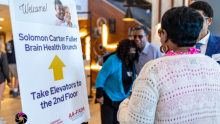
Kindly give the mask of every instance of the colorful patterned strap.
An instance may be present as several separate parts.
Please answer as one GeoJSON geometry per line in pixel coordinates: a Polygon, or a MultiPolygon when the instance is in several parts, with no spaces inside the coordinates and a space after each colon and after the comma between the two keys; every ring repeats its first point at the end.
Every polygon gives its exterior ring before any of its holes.
{"type": "Polygon", "coordinates": [[[189,52],[184,52],[176,53],[172,50],[166,53],[163,57],[166,56],[172,56],[181,55],[194,54],[199,54],[199,51],[201,50],[194,48],[191,47],[189,50],[189,52]]]}

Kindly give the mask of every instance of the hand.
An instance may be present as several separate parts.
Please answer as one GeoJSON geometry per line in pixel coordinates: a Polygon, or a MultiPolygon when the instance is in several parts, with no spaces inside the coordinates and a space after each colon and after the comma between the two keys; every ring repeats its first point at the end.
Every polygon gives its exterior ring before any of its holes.
{"type": "Polygon", "coordinates": [[[102,98],[96,98],[97,102],[101,104],[99,105],[102,105],[104,100],[104,97],[100,97],[102,98]]]}
{"type": "Polygon", "coordinates": [[[11,89],[11,83],[9,82],[7,84],[11,89]]]}
{"type": "Polygon", "coordinates": [[[132,96],[129,96],[126,98],[130,100],[130,97],[132,96]]]}

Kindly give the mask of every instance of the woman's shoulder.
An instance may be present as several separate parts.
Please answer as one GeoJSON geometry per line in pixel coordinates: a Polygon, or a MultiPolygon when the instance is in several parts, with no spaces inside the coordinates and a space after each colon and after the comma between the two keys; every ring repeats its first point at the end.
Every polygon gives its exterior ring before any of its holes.
{"type": "MultiPolygon", "coordinates": [[[[214,62],[213,59],[212,59],[208,56],[207,56],[200,54],[196,54],[192,55],[185,55],[169,56],[165,56],[152,60],[145,64],[143,68],[141,69],[145,72],[147,72],[148,71],[153,73],[154,71],[152,70],[158,70],[156,69],[162,66],[164,67],[167,66],[165,67],[172,65],[178,65],[178,67],[181,67],[181,65],[185,65],[190,64],[195,61],[200,62],[200,63],[203,62],[214,62]]],[[[154,72],[157,73],[157,72],[158,71],[154,72]]]]}
{"type": "Polygon", "coordinates": [[[109,58],[108,58],[104,64],[107,63],[109,64],[107,65],[116,65],[120,63],[121,61],[116,54],[111,55],[109,58]]]}
{"type": "Polygon", "coordinates": [[[167,66],[172,67],[170,66],[177,68],[182,68],[186,66],[191,66],[193,64],[195,66],[208,65],[212,64],[211,65],[215,64],[213,65],[218,65],[218,63],[213,59],[208,56],[201,54],[190,54],[192,55],[187,54],[189,55],[184,55],[168,56],[164,56],[157,59],[153,60],[146,64],[145,68],[153,68],[155,67],[160,69],[158,70],[164,69],[166,69],[162,67],[169,67],[167,66]]]}
{"type": "Polygon", "coordinates": [[[111,55],[108,59],[113,60],[118,60],[119,59],[116,54],[111,55]]]}
{"type": "Polygon", "coordinates": [[[160,61],[159,57],[158,59],[152,60],[146,63],[141,70],[140,74],[138,75],[146,75],[150,76],[150,72],[152,74],[156,73],[155,68],[158,66],[156,66],[159,61],[160,61]]]}
{"type": "Polygon", "coordinates": [[[104,65],[111,65],[118,64],[116,63],[120,60],[119,59],[116,54],[112,54],[114,55],[109,56],[105,62],[104,61],[104,65]]]}
{"type": "Polygon", "coordinates": [[[160,57],[158,61],[169,61],[180,60],[178,61],[184,60],[182,61],[190,60],[194,59],[195,60],[207,59],[207,61],[212,61],[213,59],[208,56],[201,54],[187,54],[185,55],[181,55],[167,56],[160,57]]]}

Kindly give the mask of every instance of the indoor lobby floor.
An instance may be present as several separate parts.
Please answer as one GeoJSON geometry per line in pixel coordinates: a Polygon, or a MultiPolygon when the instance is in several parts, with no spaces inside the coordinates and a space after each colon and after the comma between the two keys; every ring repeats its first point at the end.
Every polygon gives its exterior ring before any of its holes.
{"type": "MultiPolygon", "coordinates": [[[[20,112],[22,112],[21,103],[20,97],[16,98],[15,98],[10,95],[9,94],[9,89],[7,85],[5,90],[2,101],[1,102],[2,105],[1,106],[2,109],[0,113],[0,118],[3,117],[3,121],[7,121],[7,124],[16,124],[15,119],[15,115],[20,112]]],[[[101,124],[100,107],[100,105],[96,104],[94,104],[94,100],[90,100],[92,101],[89,101],[90,113],[90,119],[88,120],[88,124],[101,124]]]]}

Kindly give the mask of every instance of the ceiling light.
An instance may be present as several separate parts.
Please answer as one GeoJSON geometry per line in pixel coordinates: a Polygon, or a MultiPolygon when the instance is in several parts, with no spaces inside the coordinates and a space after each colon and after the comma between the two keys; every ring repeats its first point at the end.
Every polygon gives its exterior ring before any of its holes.
{"type": "Polygon", "coordinates": [[[98,65],[93,65],[92,64],[91,69],[95,70],[99,70],[103,67],[98,65]]]}
{"type": "Polygon", "coordinates": [[[108,31],[107,26],[108,25],[104,24],[102,26],[102,43],[105,48],[107,45],[108,35],[108,31]]]}
{"type": "Polygon", "coordinates": [[[86,47],[85,51],[86,55],[86,60],[90,60],[90,51],[91,53],[90,45],[91,47],[90,42],[90,37],[88,35],[86,38],[86,47]]]}
{"type": "Polygon", "coordinates": [[[117,45],[116,44],[112,45],[108,45],[107,40],[108,42],[108,29],[106,24],[103,24],[102,27],[102,45],[106,48],[113,49],[117,48],[117,45]]]}
{"type": "Polygon", "coordinates": [[[87,28],[81,28],[80,31],[80,38],[84,37],[88,35],[87,28]]]}
{"type": "Polygon", "coordinates": [[[157,26],[157,30],[155,31],[158,31],[161,27],[161,23],[158,23],[157,26]]]}
{"type": "Polygon", "coordinates": [[[4,21],[4,18],[0,18],[0,21],[4,21]]]}
{"type": "Polygon", "coordinates": [[[131,12],[130,8],[128,7],[127,11],[123,19],[123,21],[134,21],[134,19],[131,12]]]}

